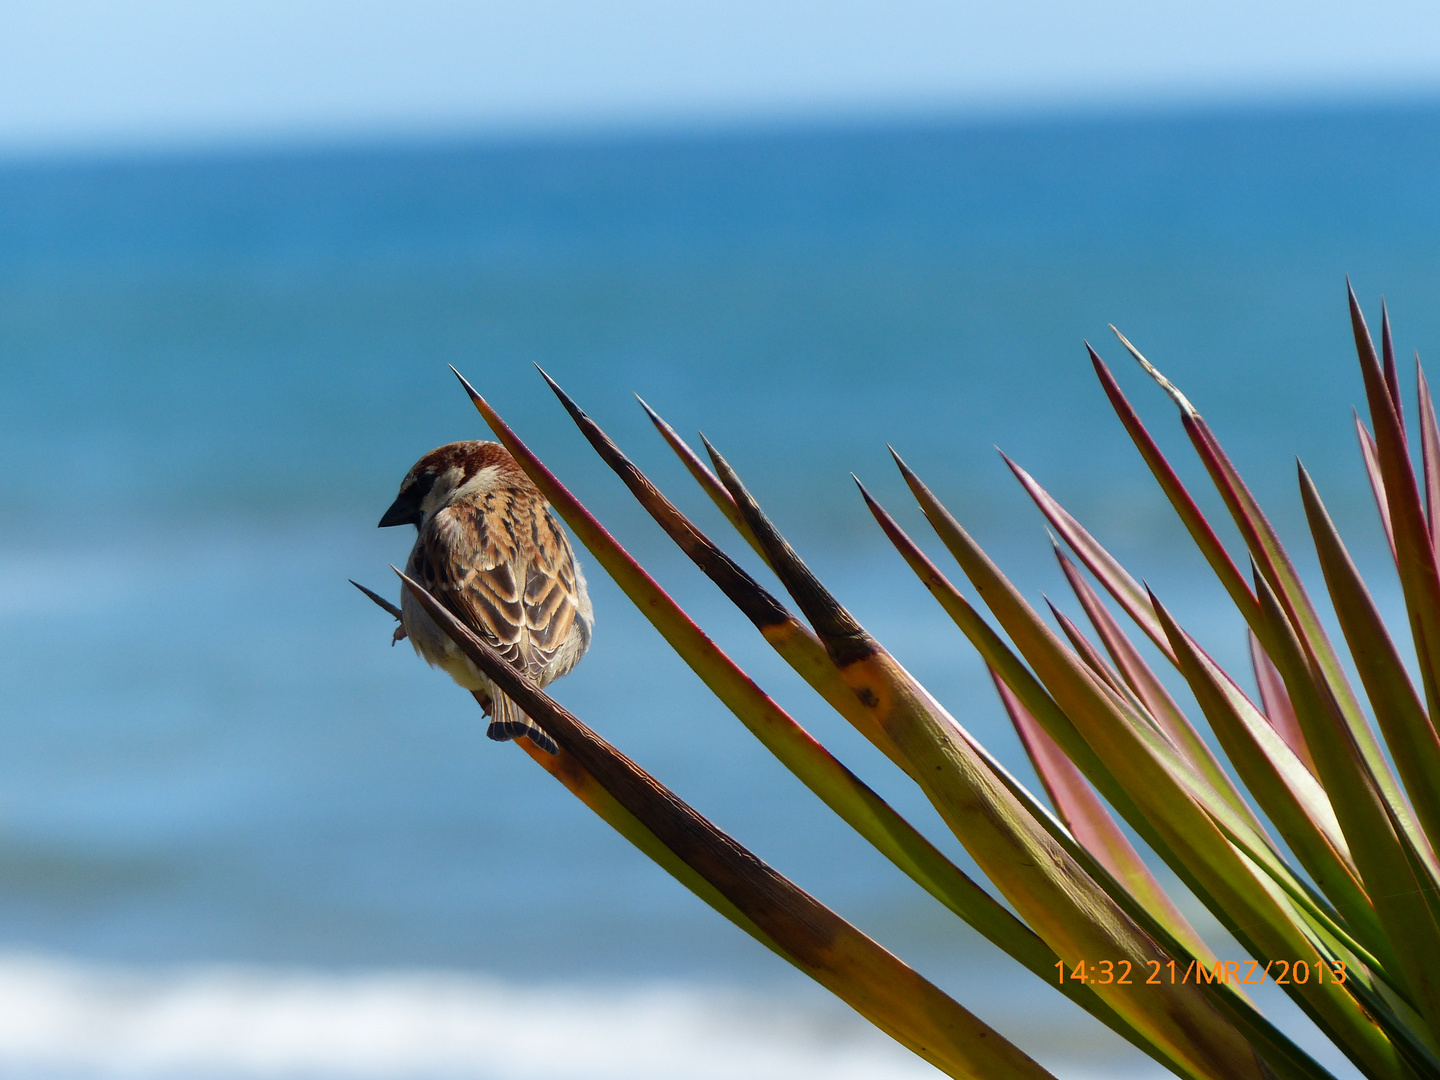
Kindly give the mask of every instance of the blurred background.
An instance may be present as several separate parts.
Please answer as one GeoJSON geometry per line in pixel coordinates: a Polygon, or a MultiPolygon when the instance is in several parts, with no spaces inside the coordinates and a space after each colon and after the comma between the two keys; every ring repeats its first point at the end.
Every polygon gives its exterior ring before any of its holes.
{"type": "MultiPolygon", "coordinates": [[[[1440,12],[1417,2],[1083,3],[761,2],[101,2],[0,6],[0,1076],[467,1078],[920,1077],[933,1074],[658,872],[514,748],[489,743],[471,698],[389,639],[393,623],[346,583],[351,576],[390,595],[412,536],[373,527],[412,462],[436,444],[488,434],[444,365],[459,368],[726,649],[865,778],[959,854],[921,798],[805,689],[639,510],[593,455],[532,368],[541,363],[717,540],[747,555],[660,442],[630,395],[637,391],[682,431],[707,433],[843,601],[1012,769],[1033,777],[976,657],[885,542],[854,492],[852,470],[937,553],[884,450],[890,440],[1032,597],[1065,595],[1040,520],[993,450],[1011,453],[1154,588],[1223,662],[1245,671],[1243,633],[1108,410],[1082,350],[1094,342],[1198,490],[1203,481],[1163,395],[1122,359],[1112,321],[1184,389],[1216,429],[1304,563],[1293,455],[1310,467],[1383,603],[1397,607],[1348,411],[1361,397],[1343,298],[1348,273],[1373,317],[1387,296],[1401,353],[1433,356],[1440,333],[1440,12]]],[[[708,694],[597,569],[595,648],[556,696],[740,840],[871,933],[1066,1078],[1153,1076],[1153,1068],[969,932],[834,821],[708,694]]],[[[1303,1044],[1316,1040],[1285,1002],[1265,1001],[1303,1044]]]]}

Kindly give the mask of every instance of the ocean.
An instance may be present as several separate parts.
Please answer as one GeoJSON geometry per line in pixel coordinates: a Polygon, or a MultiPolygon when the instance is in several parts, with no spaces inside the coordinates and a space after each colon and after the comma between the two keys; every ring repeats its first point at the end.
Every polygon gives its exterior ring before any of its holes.
{"type": "MultiPolygon", "coordinates": [[[[1308,569],[1293,458],[1304,459],[1385,606],[1397,606],[1348,411],[1363,400],[1343,301],[1347,273],[1374,318],[1385,295],[1402,355],[1435,356],[1440,336],[1440,104],[1422,103],[987,122],[957,120],[0,162],[0,1076],[667,1077],[935,1076],[652,867],[514,748],[488,742],[472,699],[417,659],[347,577],[392,594],[411,537],[374,527],[409,466],[432,446],[487,433],[445,365],[457,367],[716,639],[865,779],[957,853],[925,801],[809,693],[645,516],[579,435],[532,366],[547,369],[703,528],[756,567],[660,441],[631,395],[637,392],[683,432],[712,439],[831,588],[1008,766],[1033,778],[977,658],[883,539],[854,490],[852,471],[938,556],[885,450],[892,442],[1030,595],[1067,601],[1040,519],[994,451],[1012,454],[1157,591],[1216,656],[1245,673],[1243,633],[1105,404],[1083,351],[1094,343],[1198,489],[1204,480],[1164,396],[1129,364],[1106,325],[1115,324],[1198,404],[1308,569]]],[[[705,690],[595,567],[596,645],[556,697],[714,820],[1068,1078],[1154,1075],[1154,1069],[968,931],[834,820],[705,690]]],[[[1315,1041],[1285,1004],[1269,1001],[1303,1041],[1315,1041]]]]}

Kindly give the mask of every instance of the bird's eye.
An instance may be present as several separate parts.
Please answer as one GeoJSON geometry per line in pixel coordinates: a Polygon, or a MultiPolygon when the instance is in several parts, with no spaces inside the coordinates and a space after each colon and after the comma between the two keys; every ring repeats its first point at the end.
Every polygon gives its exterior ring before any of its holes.
{"type": "Polygon", "coordinates": [[[416,478],[406,493],[407,497],[418,503],[424,500],[433,487],[436,479],[436,473],[428,470],[416,478]]]}

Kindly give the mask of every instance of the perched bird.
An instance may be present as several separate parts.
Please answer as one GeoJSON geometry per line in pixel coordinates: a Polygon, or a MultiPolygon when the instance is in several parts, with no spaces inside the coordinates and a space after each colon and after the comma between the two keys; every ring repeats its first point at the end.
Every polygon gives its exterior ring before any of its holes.
{"type": "MultiPolygon", "coordinates": [[[[467,441],[441,446],[422,457],[403,479],[398,496],[380,520],[379,527],[413,524],[419,531],[405,570],[464,624],[502,654],[510,664],[542,687],[570,671],[589,647],[594,620],[585,580],[569,543],[544,497],[504,448],[495,442],[467,441]]],[[[401,605],[403,631],[421,657],[471,691],[492,720],[486,734],[501,742],[523,736],[552,754],[559,751],[552,739],[494,685],[434,622],[407,589],[401,605]]]]}

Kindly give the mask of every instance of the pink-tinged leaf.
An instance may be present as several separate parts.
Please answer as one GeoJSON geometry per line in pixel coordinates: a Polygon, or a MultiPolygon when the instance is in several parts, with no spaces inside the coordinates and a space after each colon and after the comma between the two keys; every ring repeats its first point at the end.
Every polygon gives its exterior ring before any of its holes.
{"type": "Polygon", "coordinates": [[[1266,718],[1269,723],[1312,774],[1316,774],[1316,768],[1306,743],[1283,680],[1252,630],[1246,629],[1253,668],[1266,718]]]}
{"type": "MultiPolygon", "coordinates": [[[[1137,414],[1120,389],[1112,373],[1094,350],[1087,344],[1090,359],[1103,388],[1119,418],[1201,552],[1248,623],[1257,619],[1255,598],[1243,576],[1194,500],[1141,422],[1137,414]]],[[[1111,584],[1098,573],[1096,578],[1109,589],[1111,584]]]]}
{"type": "Polygon", "coordinates": [[[1416,358],[1416,368],[1422,453],[1431,544],[1440,560],[1440,431],[1432,398],[1417,353],[1416,358]]]}
{"type": "MultiPolygon", "coordinates": [[[[1264,829],[1206,743],[1143,659],[1090,585],[1057,545],[1054,550],[1063,572],[1126,682],[1143,704],[1147,712],[1198,772],[1239,812],[1247,817],[1258,834],[1264,835],[1264,829]]],[[[1167,639],[1167,653],[1174,663],[1174,654],[1167,639]]],[[[1153,610],[1147,593],[1146,608],[1153,610]]]]}
{"type": "MultiPolygon", "coordinates": [[[[1166,729],[1157,723],[1145,704],[1122,677],[1107,663],[1104,657],[1071,620],[1046,599],[1050,609],[1076,654],[1100,677],[1111,690],[1125,701],[1137,716],[1149,723],[1154,730],[1168,739],[1173,747],[1174,740],[1166,729]]],[[[1204,761],[1213,767],[1214,776],[1191,760],[1190,765],[1210,783],[1212,790],[1230,804],[1231,809],[1242,817],[1255,835],[1275,849],[1274,842],[1250,806],[1243,798],[1206,747],[1204,761]]]]}
{"type": "MultiPolygon", "coordinates": [[[[1391,750],[1425,835],[1440,839],[1440,740],[1405,668],[1404,662],[1306,470],[1298,469],[1302,496],[1321,564],[1340,623],[1377,720],[1391,750]]],[[[1428,861],[1435,866],[1433,852],[1428,861]]]]}
{"type": "Polygon", "coordinates": [[[1213,954],[1154,877],[1078,769],[1029,712],[993,668],[989,671],[1005,708],[1058,815],[1076,839],[1126,890],[1192,954],[1213,967],[1213,954]]]}
{"type": "MultiPolygon", "coordinates": [[[[1357,299],[1350,289],[1349,298],[1352,327],[1374,431],[1377,454],[1394,531],[1398,568],[1429,712],[1433,719],[1440,707],[1440,574],[1406,441],[1357,299]]],[[[1364,743],[1368,763],[1409,833],[1414,831],[1402,798],[1393,789],[1393,779],[1384,768],[1384,761],[1374,762],[1364,743]]]]}
{"type": "Polygon", "coordinates": [[[1145,591],[1101,545],[1021,467],[1001,451],[1001,456],[1052,526],[1155,645],[1173,661],[1169,653],[1170,646],[1147,603],[1145,591]]]}
{"type": "Polygon", "coordinates": [[[453,642],[509,697],[546,730],[565,752],[672,855],[707,883],[794,964],[914,1052],[952,1076],[987,1080],[992,1077],[1042,1079],[1051,1074],[881,946],[756,857],[546,695],[459,621],[416,582],[397,572],[412,594],[453,642]]]}
{"type": "Polygon", "coordinates": [[[1399,558],[1396,549],[1393,527],[1374,440],[1356,411],[1354,419],[1359,443],[1366,472],[1393,560],[1398,568],[1399,558]]]}
{"type": "Polygon", "coordinates": [[[1386,303],[1382,297],[1382,359],[1384,380],[1388,390],[1402,439],[1405,435],[1405,419],[1389,318],[1386,303]]]}
{"type": "Polygon", "coordinates": [[[1038,717],[1069,759],[1078,766],[1135,827],[1145,841],[1157,850],[1164,850],[1164,843],[1126,793],[1033,673],[949,580],[857,479],[860,493],[881,528],[927,588],[970,641],[992,672],[998,673],[1032,716],[1038,717]]]}

